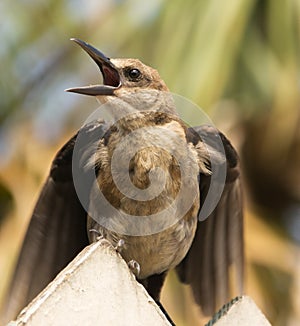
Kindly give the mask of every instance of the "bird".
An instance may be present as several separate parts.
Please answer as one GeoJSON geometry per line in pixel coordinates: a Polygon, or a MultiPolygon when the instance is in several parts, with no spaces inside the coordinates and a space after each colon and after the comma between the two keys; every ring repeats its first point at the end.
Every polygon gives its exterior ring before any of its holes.
{"type": "Polygon", "coordinates": [[[243,293],[244,263],[243,219],[243,202],[241,176],[238,154],[226,136],[214,127],[206,125],[191,127],[181,120],[171,93],[157,71],[136,59],[111,59],[88,43],[74,37],[75,42],[91,57],[102,73],[104,83],[67,89],[66,91],[95,97],[101,105],[99,109],[108,112],[112,117],[109,122],[97,117],[89,121],[64,144],[55,157],[34,209],[23,243],[5,302],[4,308],[7,320],[14,318],[80,251],[91,243],[100,239],[106,239],[118,250],[138,280],[159,305],[162,286],[168,271],[175,268],[180,281],[191,286],[195,301],[201,308],[204,314],[211,315],[230,298],[232,287],[237,295],[243,293]]]}

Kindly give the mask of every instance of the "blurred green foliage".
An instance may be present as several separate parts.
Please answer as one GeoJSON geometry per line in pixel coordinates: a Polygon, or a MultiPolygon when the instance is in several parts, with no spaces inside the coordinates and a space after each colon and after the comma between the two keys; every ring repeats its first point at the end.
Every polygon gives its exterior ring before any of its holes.
{"type": "MultiPolygon", "coordinates": [[[[68,0],[60,1],[52,0],[44,1],[24,0],[16,2],[2,0],[0,6],[0,33],[1,37],[0,56],[1,82],[0,95],[0,174],[4,179],[8,191],[0,193],[0,204],[7,208],[6,201],[14,200],[17,204],[8,215],[13,222],[0,230],[0,242],[3,246],[12,227],[17,228],[30,214],[24,209],[42,181],[54,152],[68,135],[77,129],[97,104],[95,100],[63,92],[64,88],[99,82],[99,74],[95,67],[81,51],[67,40],[71,37],[81,38],[94,45],[110,57],[135,57],[157,68],[171,90],[194,101],[214,118],[215,124],[228,134],[242,154],[248,201],[247,216],[268,220],[268,226],[283,247],[293,245],[295,257],[299,257],[299,248],[290,241],[291,237],[300,243],[300,130],[299,97],[300,83],[299,65],[300,55],[300,0],[263,0],[259,1],[249,0],[200,0],[172,1],[158,0],[143,2],[135,0],[124,1],[68,0]],[[23,185],[21,189],[15,185],[16,181],[23,185]],[[22,191],[32,193],[21,196],[22,191]]],[[[293,286],[300,282],[295,273],[297,267],[283,261],[291,270],[274,268],[267,258],[272,254],[266,240],[264,261],[256,262],[261,253],[251,251],[255,238],[251,232],[255,232],[249,222],[249,261],[250,269],[260,266],[249,278],[248,292],[261,304],[263,309],[274,325],[291,325],[300,315],[296,302],[300,300],[292,292],[293,286]],[[251,285],[266,278],[266,272],[277,277],[267,277],[271,284],[254,291],[251,285]],[[289,310],[281,299],[285,300],[288,296],[291,303],[289,310]],[[285,286],[276,291],[280,283],[285,286]]],[[[0,266],[6,266],[8,251],[3,249],[0,253],[0,266]]]]}

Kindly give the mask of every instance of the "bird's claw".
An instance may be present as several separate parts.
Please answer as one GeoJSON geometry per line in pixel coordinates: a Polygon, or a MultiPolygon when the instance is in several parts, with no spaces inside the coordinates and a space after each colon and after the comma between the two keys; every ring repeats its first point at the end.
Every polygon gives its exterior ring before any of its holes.
{"type": "Polygon", "coordinates": [[[89,229],[89,232],[92,233],[96,234],[95,240],[98,241],[104,238],[103,237],[102,235],[98,230],[94,229],[89,229]]]}
{"type": "Polygon", "coordinates": [[[133,260],[131,260],[128,262],[128,266],[129,268],[136,277],[140,274],[140,265],[137,261],[133,260]]]}
{"type": "Polygon", "coordinates": [[[119,241],[118,241],[116,246],[114,247],[117,252],[120,253],[121,253],[121,252],[123,249],[125,245],[125,241],[123,239],[119,239],[119,241]]]}

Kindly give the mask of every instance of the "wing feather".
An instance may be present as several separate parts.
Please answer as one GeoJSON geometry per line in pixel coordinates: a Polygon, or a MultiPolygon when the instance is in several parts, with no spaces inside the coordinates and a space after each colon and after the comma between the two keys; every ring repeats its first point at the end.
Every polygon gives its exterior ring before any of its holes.
{"type": "MultiPolygon", "coordinates": [[[[218,131],[211,127],[205,126],[190,128],[188,135],[188,141],[193,143],[197,147],[198,141],[202,142],[198,135],[204,136],[205,141],[209,148],[211,158],[219,158],[214,161],[220,164],[226,164],[227,172],[225,185],[220,199],[217,205],[209,216],[203,221],[199,221],[193,243],[186,257],[176,269],[181,281],[191,285],[193,294],[196,302],[200,305],[204,314],[211,315],[221,306],[227,302],[233,296],[240,295],[243,290],[244,258],[243,245],[243,214],[242,193],[238,157],[234,149],[226,137],[218,131]],[[222,153],[217,138],[221,139],[224,147],[223,155],[222,153]],[[223,160],[219,157],[225,156],[223,160]]],[[[205,201],[208,190],[211,185],[212,179],[210,175],[205,175],[200,172],[199,182],[200,192],[200,211],[205,201]]]]}
{"type": "MultiPolygon", "coordinates": [[[[25,306],[88,244],[88,240],[86,228],[86,212],[78,198],[73,182],[72,169],[73,150],[77,139],[78,132],[60,149],[52,163],[50,173],[44,185],[32,215],[23,243],[12,280],[3,309],[3,320],[8,321],[15,317],[20,310],[25,306]]],[[[82,174],[80,177],[82,182],[86,181],[85,168],[87,161],[91,156],[95,146],[104,135],[107,127],[100,121],[96,121],[82,128],[85,137],[83,145],[79,152],[77,164],[82,174]]],[[[88,200],[90,185],[84,184],[87,190],[87,194],[84,200],[88,200]]]]}

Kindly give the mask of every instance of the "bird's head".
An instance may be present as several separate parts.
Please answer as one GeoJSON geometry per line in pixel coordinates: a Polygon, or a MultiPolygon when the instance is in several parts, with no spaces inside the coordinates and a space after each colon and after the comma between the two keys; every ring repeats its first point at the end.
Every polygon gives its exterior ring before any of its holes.
{"type": "Polygon", "coordinates": [[[89,54],[89,55],[98,66],[103,76],[103,84],[80,87],[67,89],[66,91],[71,92],[98,97],[100,100],[108,97],[109,96],[117,96],[122,97],[123,94],[146,90],[168,91],[168,89],[156,70],[144,64],[139,59],[111,59],[107,57],[101,52],[87,43],[81,40],[73,38],[72,40],[82,47],[83,50],[89,54]]]}

